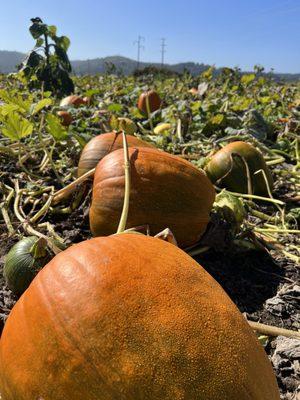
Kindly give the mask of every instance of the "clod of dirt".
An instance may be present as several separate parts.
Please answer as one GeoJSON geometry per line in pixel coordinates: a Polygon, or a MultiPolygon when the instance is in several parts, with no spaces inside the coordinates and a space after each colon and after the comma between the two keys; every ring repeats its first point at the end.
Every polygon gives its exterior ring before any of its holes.
{"type": "Polygon", "coordinates": [[[300,340],[288,338],[282,336],[278,336],[272,344],[276,348],[271,358],[272,363],[275,370],[279,386],[283,395],[285,400],[298,400],[300,397],[300,340]]]}

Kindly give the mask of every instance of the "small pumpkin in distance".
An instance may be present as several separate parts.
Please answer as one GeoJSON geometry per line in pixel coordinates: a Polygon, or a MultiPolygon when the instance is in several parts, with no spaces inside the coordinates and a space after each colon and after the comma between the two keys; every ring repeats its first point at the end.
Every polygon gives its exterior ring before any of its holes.
{"type": "Polygon", "coordinates": [[[169,123],[160,123],[154,128],[153,132],[156,134],[160,135],[164,135],[168,136],[171,133],[172,129],[172,125],[169,123]]]}
{"type": "MultiPolygon", "coordinates": [[[[82,151],[78,165],[77,173],[78,177],[82,176],[83,174],[96,167],[96,166],[101,159],[109,153],[123,147],[122,140],[122,136],[117,132],[110,132],[108,133],[100,134],[91,139],[85,146],[82,151]]],[[[133,147],[153,147],[153,145],[135,137],[136,136],[127,135],[128,146],[133,147]]]]}
{"type": "Polygon", "coordinates": [[[84,98],[82,99],[84,104],[89,105],[90,105],[92,101],[91,97],[85,96],[86,97],[82,97],[84,98]]]}
{"type": "Polygon", "coordinates": [[[228,144],[212,156],[211,158],[205,167],[205,171],[212,182],[231,191],[242,193],[248,193],[248,185],[247,172],[245,162],[246,162],[249,169],[249,173],[251,180],[252,191],[254,195],[268,196],[268,192],[266,183],[262,173],[255,174],[256,171],[263,170],[265,174],[271,191],[273,188],[273,181],[271,173],[260,151],[250,144],[242,141],[237,141],[228,144]]]}
{"type": "Polygon", "coordinates": [[[60,117],[62,124],[62,125],[67,127],[72,123],[73,119],[72,115],[67,111],[61,110],[57,112],[58,117],[60,117]]]}
{"type": "Polygon", "coordinates": [[[81,105],[86,104],[86,102],[81,96],[75,95],[70,95],[61,100],[60,105],[62,107],[78,107],[81,105]]]}
{"type": "Polygon", "coordinates": [[[3,272],[4,277],[8,286],[15,295],[20,296],[28,287],[38,271],[44,267],[50,259],[50,255],[47,249],[47,244],[45,239],[34,236],[24,238],[18,242],[11,248],[6,257],[3,272]]]}
{"type": "Polygon", "coordinates": [[[279,393],[275,377],[268,359],[247,322],[217,282],[193,259],[175,246],[162,240],[141,235],[125,233],[104,238],[97,238],[74,245],[54,258],[38,275],[13,309],[5,325],[0,344],[0,388],[3,400],[30,400],[34,399],[69,400],[111,400],[115,399],[188,400],[279,400],[279,393]]]}
{"type": "MultiPolygon", "coordinates": [[[[129,148],[131,171],[131,184],[129,213],[127,221],[127,229],[143,225],[149,225],[151,234],[155,235],[167,227],[172,231],[180,247],[187,247],[196,243],[201,237],[204,232],[209,221],[209,216],[215,197],[215,190],[206,175],[189,162],[178,157],[153,148],[139,147],[141,148],[129,148]]],[[[104,236],[112,234],[116,231],[120,217],[123,205],[125,176],[124,171],[124,159],[123,150],[119,149],[109,154],[101,160],[96,169],[94,179],[92,201],[90,212],[90,227],[94,236],[104,236]]]]}
{"type": "Polygon", "coordinates": [[[162,102],[160,97],[157,92],[153,90],[149,90],[140,94],[137,106],[140,111],[148,116],[148,112],[147,103],[148,102],[150,114],[160,108],[162,102]]]}

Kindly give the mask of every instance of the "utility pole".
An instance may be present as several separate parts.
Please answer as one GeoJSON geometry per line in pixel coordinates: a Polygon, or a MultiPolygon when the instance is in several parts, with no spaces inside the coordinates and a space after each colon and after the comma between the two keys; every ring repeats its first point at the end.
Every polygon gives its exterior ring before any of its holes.
{"type": "Polygon", "coordinates": [[[161,38],[161,66],[165,65],[164,64],[164,59],[166,51],[166,40],[165,38],[161,38]]]}
{"type": "Polygon", "coordinates": [[[140,54],[141,50],[143,50],[146,48],[142,45],[142,42],[146,41],[145,40],[145,38],[139,35],[138,38],[138,40],[134,41],[134,45],[137,45],[137,69],[139,69],[140,63],[140,54]]]}

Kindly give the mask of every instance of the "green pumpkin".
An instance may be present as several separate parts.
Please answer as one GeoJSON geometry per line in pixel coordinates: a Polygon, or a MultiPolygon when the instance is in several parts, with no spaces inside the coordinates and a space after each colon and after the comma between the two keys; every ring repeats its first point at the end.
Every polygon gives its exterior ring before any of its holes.
{"type": "Polygon", "coordinates": [[[28,287],[40,269],[42,269],[51,258],[47,250],[45,239],[34,236],[30,236],[23,239],[14,245],[6,256],[3,273],[8,286],[15,295],[20,296],[28,287]]]}
{"type": "Polygon", "coordinates": [[[269,169],[260,151],[250,144],[242,141],[237,141],[227,145],[212,156],[205,168],[207,175],[213,183],[215,183],[219,186],[238,193],[248,193],[248,188],[247,173],[245,163],[246,162],[248,166],[250,175],[252,190],[254,195],[269,196],[268,193],[266,182],[262,173],[255,174],[256,171],[261,170],[265,172],[266,178],[271,192],[273,188],[273,180],[269,169]]]}

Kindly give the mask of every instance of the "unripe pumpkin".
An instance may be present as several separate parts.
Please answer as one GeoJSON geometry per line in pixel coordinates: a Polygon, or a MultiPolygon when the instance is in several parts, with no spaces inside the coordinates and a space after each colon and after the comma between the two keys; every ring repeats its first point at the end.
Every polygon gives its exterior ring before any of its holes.
{"type": "Polygon", "coordinates": [[[47,251],[46,241],[43,239],[35,236],[31,236],[22,239],[12,247],[6,257],[3,272],[4,277],[8,286],[15,295],[20,296],[28,287],[33,279],[40,269],[44,267],[50,259],[50,255],[47,251]]]}
{"type": "MultiPolygon", "coordinates": [[[[82,151],[78,165],[78,169],[77,173],[78,177],[82,175],[95,167],[101,159],[109,153],[123,147],[122,137],[119,133],[115,132],[100,134],[93,138],[87,143],[82,151]]],[[[134,136],[127,135],[128,146],[133,147],[154,147],[151,144],[141,140],[134,136]]]]}
{"type": "MultiPolygon", "coordinates": [[[[178,157],[156,149],[146,148],[129,148],[131,168],[131,185],[129,211],[126,228],[130,228],[143,225],[149,225],[151,234],[155,235],[167,227],[172,231],[180,247],[185,247],[195,244],[203,234],[209,221],[209,216],[215,197],[215,192],[211,183],[204,173],[189,162],[178,157]]],[[[125,178],[123,149],[112,152],[102,159],[96,169],[94,179],[92,202],[90,210],[90,226],[94,236],[105,236],[114,233],[117,229],[123,205],[125,178]]]]}
{"type": "Polygon", "coordinates": [[[72,123],[73,119],[72,115],[67,111],[64,111],[62,110],[57,112],[58,117],[60,117],[63,126],[68,126],[72,123]]]}
{"type": "Polygon", "coordinates": [[[139,97],[137,106],[139,110],[145,114],[148,114],[147,105],[147,100],[148,98],[149,105],[149,109],[151,113],[159,109],[161,105],[161,99],[157,92],[153,90],[149,90],[151,91],[143,92],[139,97]]]}
{"type": "Polygon", "coordinates": [[[71,95],[66,97],[60,102],[60,106],[63,107],[73,106],[74,107],[78,107],[81,105],[86,104],[85,100],[81,97],[77,95],[71,95]]]}
{"type": "Polygon", "coordinates": [[[253,194],[265,196],[268,196],[267,187],[262,173],[254,174],[257,170],[262,170],[265,172],[270,189],[271,191],[273,187],[273,180],[269,169],[260,151],[250,144],[242,141],[236,141],[227,145],[212,156],[205,168],[206,173],[213,183],[216,183],[220,186],[232,191],[242,193],[248,193],[248,188],[246,167],[244,161],[247,163],[249,170],[252,186],[253,194]]]}
{"type": "Polygon", "coordinates": [[[13,309],[5,325],[0,344],[0,389],[3,400],[31,400],[35,399],[56,400],[183,400],[279,400],[279,393],[271,366],[264,351],[244,318],[217,282],[198,264],[189,256],[175,246],[159,239],[133,234],[121,234],[105,238],[97,238],[74,245],[54,258],[38,275],[13,309]]]}

